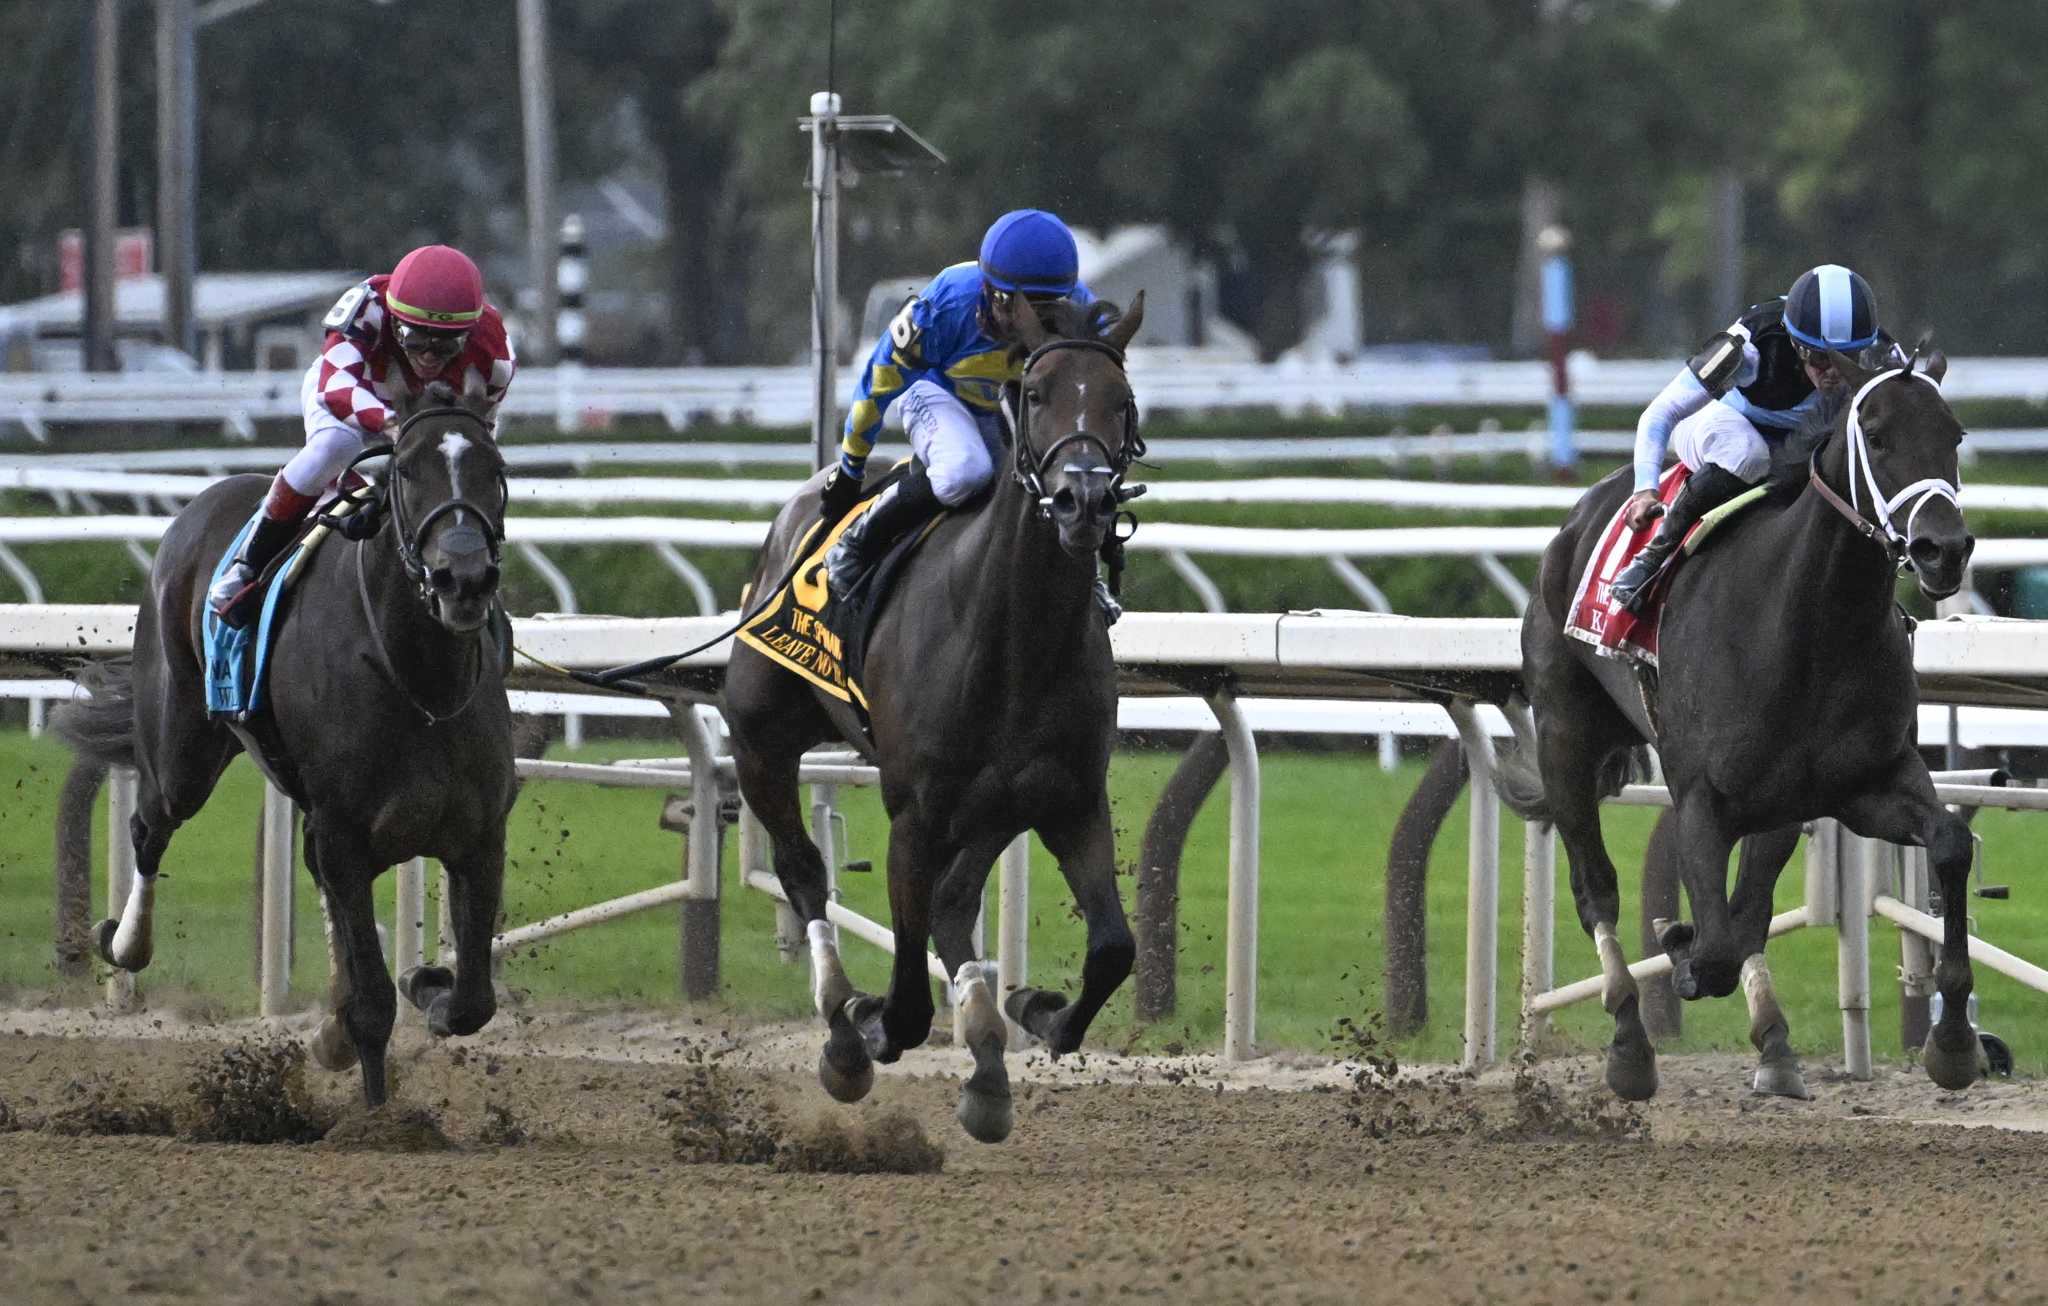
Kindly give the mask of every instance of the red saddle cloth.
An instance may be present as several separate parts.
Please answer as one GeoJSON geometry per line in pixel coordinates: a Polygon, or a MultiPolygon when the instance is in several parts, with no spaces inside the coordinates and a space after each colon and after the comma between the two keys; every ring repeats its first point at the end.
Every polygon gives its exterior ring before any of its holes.
{"type": "MultiPolygon", "coordinates": [[[[1683,549],[1675,550],[1672,558],[1650,583],[1640,612],[1629,612],[1614,604],[1609,595],[1609,584],[1652,537],[1662,519],[1655,519],[1641,531],[1630,531],[1623,522],[1626,499],[1608,521],[1576,589],[1565,625],[1565,634],[1593,645],[1604,655],[1639,659],[1654,666],[1658,658],[1658,631],[1663,604],[1683,549]]],[[[1691,473],[1681,462],[1665,472],[1657,486],[1659,501],[1669,506],[1691,473]]]]}

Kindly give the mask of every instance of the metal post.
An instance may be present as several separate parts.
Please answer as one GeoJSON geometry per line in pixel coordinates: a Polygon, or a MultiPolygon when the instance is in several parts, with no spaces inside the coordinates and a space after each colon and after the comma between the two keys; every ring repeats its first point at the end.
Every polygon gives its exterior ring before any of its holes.
{"type": "MultiPolygon", "coordinates": [[[[773,876],[773,869],[766,829],[748,806],[742,801],[738,822],[738,852],[742,886],[754,874],[773,876]]],[[[794,963],[803,952],[805,945],[805,925],[792,906],[778,898],[776,905],[776,945],[783,964],[794,963]]]]}
{"type": "Polygon", "coordinates": [[[157,0],[157,36],[158,218],[155,244],[163,288],[162,326],[165,342],[191,356],[198,353],[193,318],[196,244],[197,117],[194,0],[157,0]]]}
{"type": "MultiPolygon", "coordinates": [[[[1029,875],[1029,834],[1023,834],[1004,849],[999,862],[999,906],[997,948],[997,995],[999,1003],[1007,1000],[1008,995],[1026,984],[1028,971],[1029,875]]],[[[1012,1023],[1012,1047],[1023,1046],[1017,1040],[1021,1030],[1012,1023]]]]}
{"type": "Polygon", "coordinates": [[[1496,1056],[1496,1003],[1499,890],[1499,800],[1492,783],[1493,761],[1490,749],[1468,750],[1468,899],[1466,953],[1466,990],[1463,1067],[1479,1070],[1493,1063],[1496,1056]]]}
{"type": "Polygon", "coordinates": [[[263,817],[264,879],[261,951],[260,1014],[267,1018],[286,1014],[290,984],[291,884],[293,869],[293,805],[288,796],[269,783],[264,784],[263,817]]]}
{"type": "Polygon", "coordinates": [[[720,792],[713,739],[701,713],[691,704],[678,702],[670,706],[682,734],[691,769],[692,814],[687,838],[685,868],[686,897],[681,907],[682,988],[687,998],[715,997],[720,985],[720,792]]]}
{"type": "Polygon", "coordinates": [[[1854,1079],[1867,1080],[1873,1075],[1869,1018],[1870,996],[1869,947],[1873,872],[1877,844],[1859,836],[1845,834],[1840,843],[1839,864],[1838,988],[1841,1011],[1846,1072],[1854,1079]]]}
{"type": "Polygon", "coordinates": [[[1534,1044],[1545,1028],[1546,1017],[1528,1012],[1528,1003],[1554,986],[1554,936],[1556,881],[1556,848],[1553,827],[1547,822],[1535,821],[1525,823],[1522,1005],[1521,1042],[1525,1051],[1533,1052],[1534,1044]]]}
{"type": "Polygon", "coordinates": [[[810,99],[810,113],[817,121],[812,134],[812,161],[809,181],[813,197],[812,220],[812,344],[814,379],[813,420],[812,424],[814,468],[823,469],[837,460],[837,353],[835,331],[838,243],[838,136],[835,121],[841,109],[840,96],[830,91],[814,93],[810,99]]]}
{"type": "Polygon", "coordinates": [[[1217,719],[1230,757],[1231,794],[1227,910],[1224,1056],[1227,1061],[1243,1061],[1254,1055],[1256,1006],[1260,814],[1260,768],[1255,740],[1232,691],[1220,688],[1206,696],[1217,719]]]}
{"type": "MultiPolygon", "coordinates": [[[[110,919],[120,919],[132,886],[135,873],[134,849],[129,827],[137,804],[138,775],[132,768],[115,766],[108,771],[108,915],[110,919]]],[[[106,1000],[110,1009],[124,1010],[135,1006],[135,975],[116,967],[107,979],[106,1000]]]]}
{"type": "Polygon", "coordinates": [[[87,169],[87,218],[84,232],[83,365],[87,371],[118,371],[114,284],[117,211],[118,135],[118,0],[96,0],[87,23],[89,29],[87,79],[89,101],[90,151],[87,169]]]}
{"type": "Polygon", "coordinates": [[[1537,243],[1541,257],[1541,310],[1552,381],[1552,395],[1549,402],[1551,444],[1550,459],[1555,473],[1569,474],[1576,466],[1575,413],[1570,391],[1567,358],[1570,334],[1574,323],[1572,262],[1569,257],[1570,237],[1563,226],[1551,225],[1539,233],[1537,243]]]}
{"type": "MultiPolygon", "coordinates": [[[[1934,952],[1931,942],[1912,931],[1900,930],[1901,964],[1899,982],[1900,1017],[1902,1050],[1910,1053],[1919,1050],[1924,1044],[1931,1027],[1931,998],[1933,991],[1934,952]]],[[[1907,905],[1924,912],[1930,907],[1929,870],[1925,849],[1904,847],[1900,852],[1902,858],[1900,896],[1907,905]]]]}
{"type": "Polygon", "coordinates": [[[560,303],[555,329],[559,355],[556,370],[556,427],[566,434],[581,427],[580,396],[586,331],[584,297],[588,276],[584,223],[579,214],[568,214],[561,223],[557,276],[560,303]]]}
{"type": "Polygon", "coordinates": [[[425,876],[426,860],[422,857],[416,857],[398,867],[394,909],[394,966],[399,971],[425,964],[425,876]]]}
{"type": "Polygon", "coordinates": [[[438,912],[436,948],[435,952],[437,964],[452,968],[456,965],[457,951],[453,922],[453,912],[450,894],[450,878],[444,866],[438,877],[438,912]]]}
{"type": "Polygon", "coordinates": [[[518,0],[519,67],[524,150],[528,257],[536,297],[535,310],[520,343],[524,353],[533,358],[554,361],[553,331],[558,305],[553,243],[556,231],[556,155],[547,0],[518,0]]]}

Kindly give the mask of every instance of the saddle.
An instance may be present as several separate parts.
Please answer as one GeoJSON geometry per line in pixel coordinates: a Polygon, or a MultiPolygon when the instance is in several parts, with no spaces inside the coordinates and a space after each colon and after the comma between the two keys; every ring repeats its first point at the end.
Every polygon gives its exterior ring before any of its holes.
{"type": "MultiPolygon", "coordinates": [[[[1563,633],[1593,646],[1600,655],[1628,659],[1655,668],[1658,657],[1658,635],[1664,603],[1678,568],[1720,524],[1767,496],[1767,485],[1758,485],[1710,511],[1691,529],[1646,587],[1640,611],[1630,612],[1611,601],[1609,584],[1654,535],[1659,523],[1654,520],[1640,531],[1631,531],[1624,522],[1625,499],[1606,523],[1574,593],[1563,633]]],[[[1665,472],[1657,487],[1659,502],[1669,505],[1683,487],[1691,471],[1680,463],[1665,472]]]]}
{"type": "Polygon", "coordinates": [[[907,460],[876,481],[844,516],[835,523],[813,522],[801,538],[793,555],[800,559],[783,588],[735,634],[737,639],[832,696],[853,706],[866,725],[867,703],[859,682],[867,641],[910,556],[944,516],[943,512],[899,538],[848,594],[832,594],[825,564],[826,554],[850,526],[873,507],[880,493],[908,471],[907,460]]]}
{"type": "MultiPolygon", "coordinates": [[[[365,506],[349,492],[366,483],[352,472],[339,491],[330,491],[311,514],[308,528],[266,567],[258,581],[263,587],[258,619],[239,628],[226,624],[208,606],[203,613],[201,634],[208,716],[245,722],[264,709],[270,649],[281,626],[282,601],[303,571],[308,559],[331,532],[330,522],[349,535],[349,519],[365,506]]],[[[243,548],[262,510],[260,506],[234,538],[213,570],[209,583],[219,580],[243,548]]]]}

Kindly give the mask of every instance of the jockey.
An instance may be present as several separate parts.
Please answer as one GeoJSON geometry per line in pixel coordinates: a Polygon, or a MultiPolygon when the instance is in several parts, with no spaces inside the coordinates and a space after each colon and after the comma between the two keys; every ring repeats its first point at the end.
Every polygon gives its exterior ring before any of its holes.
{"type": "Polygon", "coordinates": [[[514,354],[498,310],[486,301],[481,273],[470,258],[449,246],[435,245],[411,250],[389,275],[373,276],[346,291],[324,318],[324,347],[301,383],[306,445],[277,474],[242,551],[207,594],[213,613],[232,626],[245,623],[261,571],[294,537],[319,496],[367,445],[396,434],[397,419],[426,402],[464,403],[489,419],[505,396],[515,369],[514,354]]]}
{"type": "Polygon", "coordinates": [[[1861,276],[1841,265],[1823,264],[1800,275],[1786,295],[1752,307],[1724,331],[1713,336],[1647,407],[1638,422],[1633,464],[1635,491],[1625,506],[1626,525],[1638,531],[1663,514],[1658,531],[1610,585],[1610,596],[1622,609],[1638,610],[1644,588],[1691,527],[1707,513],[1767,477],[1772,446],[1826,404],[1843,383],[1830,358],[1830,352],[1853,356],[1871,349],[1890,357],[1898,348],[1879,327],[1874,294],[1861,276]],[[1692,473],[1667,511],[1659,504],[1657,492],[1667,441],[1692,473]]]}
{"type": "Polygon", "coordinates": [[[1079,280],[1076,241],[1066,225],[1049,212],[1026,208],[1004,214],[986,231],[977,261],[949,266],[898,313],[874,348],[861,376],[845,425],[838,463],[823,486],[821,512],[827,522],[837,521],[858,500],[868,456],[890,405],[901,399],[909,442],[924,470],[898,480],[838,539],[826,561],[832,591],[846,593],[898,538],[942,507],[957,507],[990,485],[1003,444],[1000,407],[1003,387],[1021,379],[1023,357],[998,326],[997,301],[1019,293],[1033,302],[1066,298],[1083,305],[1094,302],[1092,294],[1079,280]]]}

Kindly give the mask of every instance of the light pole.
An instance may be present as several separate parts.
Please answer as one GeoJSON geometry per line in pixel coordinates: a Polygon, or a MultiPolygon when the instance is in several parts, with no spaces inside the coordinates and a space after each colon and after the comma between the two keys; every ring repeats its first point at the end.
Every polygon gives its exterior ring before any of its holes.
{"type": "Polygon", "coordinates": [[[842,183],[867,174],[897,175],[914,168],[933,168],[943,164],[946,157],[892,115],[842,115],[840,97],[833,91],[812,94],[809,116],[799,119],[799,129],[811,133],[812,156],[807,185],[812,194],[812,343],[814,382],[812,434],[815,468],[822,469],[837,459],[837,348],[834,314],[837,298],[838,227],[839,190],[842,183]]]}

